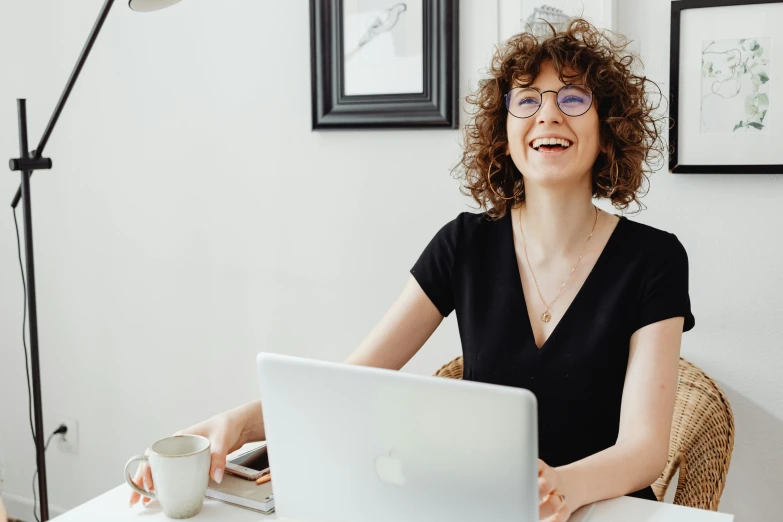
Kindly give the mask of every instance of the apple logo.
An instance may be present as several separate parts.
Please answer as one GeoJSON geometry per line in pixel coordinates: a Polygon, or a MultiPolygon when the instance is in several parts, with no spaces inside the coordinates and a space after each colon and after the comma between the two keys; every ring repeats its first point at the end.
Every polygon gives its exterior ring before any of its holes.
{"type": "Polygon", "coordinates": [[[382,455],[375,458],[375,466],[376,474],[383,483],[399,486],[405,485],[406,480],[404,474],[403,474],[402,463],[394,457],[394,449],[390,450],[388,455],[382,455]]]}

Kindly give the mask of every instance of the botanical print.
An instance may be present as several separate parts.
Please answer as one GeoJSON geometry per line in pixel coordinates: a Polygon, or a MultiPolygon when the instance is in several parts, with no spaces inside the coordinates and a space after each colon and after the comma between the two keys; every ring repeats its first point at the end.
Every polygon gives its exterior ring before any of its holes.
{"type": "Polygon", "coordinates": [[[770,87],[771,37],[733,40],[703,41],[702,46],[702,76],[700,129],[702,133],[765,132],[769,124],[768,112],[770,101],[769,97],[770,87]]]}

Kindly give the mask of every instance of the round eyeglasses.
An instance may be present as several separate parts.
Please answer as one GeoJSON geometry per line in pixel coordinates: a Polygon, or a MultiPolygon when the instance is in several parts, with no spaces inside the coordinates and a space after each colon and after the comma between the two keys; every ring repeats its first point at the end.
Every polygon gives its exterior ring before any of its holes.
{"type": "Polygon", "coordinates": [[[549,92],[556,93],[556,102],[558,107],[565,115],[574,117],[583,115],[590,109],[593,99],[592,92],[583,85],[565,85],[557,91],[549,90],[543,92],[531,87],[522,87],[514,88],[505,95],[507,109],[510,114],[518,118],[528,118],[537,113],[542,104],[543,94],[549,92]]]}

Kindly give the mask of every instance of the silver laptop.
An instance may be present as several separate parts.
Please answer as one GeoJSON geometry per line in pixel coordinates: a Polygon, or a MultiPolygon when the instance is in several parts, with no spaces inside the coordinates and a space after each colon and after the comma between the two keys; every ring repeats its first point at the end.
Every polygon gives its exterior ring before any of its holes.
{"type": "Polygon", "coordinates": [[[301,521],[336,522],[464,522],[493,521],[533,522],[538,520],[536,397],[527,390],[262,353],[257,362],[277,516],[301,521]]]}

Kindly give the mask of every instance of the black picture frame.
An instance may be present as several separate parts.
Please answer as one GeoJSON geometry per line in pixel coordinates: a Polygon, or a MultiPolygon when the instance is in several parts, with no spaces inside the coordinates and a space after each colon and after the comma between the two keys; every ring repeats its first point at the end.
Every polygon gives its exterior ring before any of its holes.
{"type": "Polygon", "coordinates": [[[312,120],[312,129],[405,128],[439,128],[456,129],[458,125],[458,0],[423,0],[423,41],[424,45],[423,64],[423,93],[365,95],[344,95],[342,19],[342,0],[310,0],[312,120]]]}
{"type": "Polygon", "coordinates": [[[699,174],[783,174],[783,164],[759,164],[743,165],[739,164],[723,165],[681,165],[678,160],[679,92],[679,81],[681,12],[687,9],[781,3],[781,0],[679,0],[671,2],[670,61],[670,82],[669,101],[670,111],[673,121],[669,133],[670,154],[669,159],[669,173],[699,174]]]}

